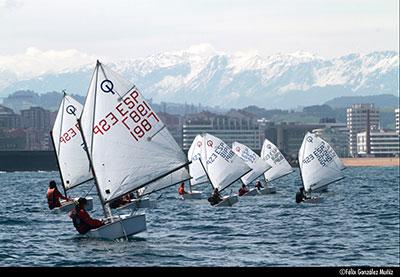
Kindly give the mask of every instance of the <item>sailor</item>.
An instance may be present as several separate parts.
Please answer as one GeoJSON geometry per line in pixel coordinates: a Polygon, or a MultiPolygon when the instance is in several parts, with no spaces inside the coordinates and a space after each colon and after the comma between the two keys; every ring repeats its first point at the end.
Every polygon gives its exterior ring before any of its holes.
{"type": "Polygon", "coordinates": [[[311,198],[307,196],[304,190],[304,187],[300,187],[298,192],[296,194],[296,203],[300,203],[305,200],[309,199],[311,198]]]}
{"type": "Polygon", "coordinates": [[[258,179],[255,184],[255,188],[258,190],[261,190],[261,188],[265,188],[264,187],[258,179]]]}
{"type": "Polygon", "coordinates": [[[178,189],[178,193],[183,200],[184,193],[185,194],[187,194],[187,192],[186,192],[184,187],[185,183],[183,182],[182,182],[179,187],[178,189]]]}
{"type": "Polygon", "coordinates": [[[125,205],[130,203],[132,198],[133,194],[128,193],[110,202],[110,208],[112,208],[114,209],[125,205]]]}
{"type": "Polygon", "coordinates": [[[68,201],[72,201],[73,200],[69,198],[64,196],[58,191],[56,183],[53,179],[52,181],[49,182],[49,187],[47,191],[47,197],[49,209],[51,210],[57,207],[61,207],[62,206],[60,200],[61,199],[68,201]]]}
{"type": "Polygon", "coordinates": [[[218,188],[215,188],[212,195],[208,198],[208,202],[209,201],[211,205],[215,205],[222,201],[223,200],[219,192],[218,188]]]}
{"type": "Polygon", "coordinates": [[[73,222],[73,224],[77,231],[81,234],[85,234],[92,229],[95,229],[103,225],[104,225],[103,221],[95,219],[92,219],[85,209],[85,206],[87,202],[86,198],[79,198],[77,203],[75,207],[69,214],[69,215],[73,222]]]}
{"type": "Polygon", "coordinates": [[[250,190],[248,190],[246,185],[244,184],[242,184],[242,186],[239,190],[238,195],[241,196],[242,196],[248,192],[250,190]]]}

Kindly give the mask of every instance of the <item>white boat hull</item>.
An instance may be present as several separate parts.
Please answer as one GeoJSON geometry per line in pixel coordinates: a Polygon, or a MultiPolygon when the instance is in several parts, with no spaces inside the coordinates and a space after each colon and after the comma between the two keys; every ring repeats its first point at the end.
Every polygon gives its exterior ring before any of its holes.
{"type": "Polygon", "coordinates": [[[263,188],[259,190],[258,189],[258,194],[263,195],[269,194],[273,194],[276,193],[276,188],[274,187],[266,187],[268,188],[263,188]]]}
{"type": "Polygon", "coordinates": [[[323,198],[319,197],[314,197],[310,199],[303,200],[303,203],[314,204],[322,203],[323,202],[323,198]]]}
{"type": "Polygon", "coordinates": [[[232,206],[239,201],[237,194],[232,196],[225,196],[222,201],[215,205],[213,206],[216,207],[225,207],[232,206]]]}
{"type": "Polygon", "coordinates": [[[139,215],[122,215],[118,217],[114,217],[114,221],[100,227],[96,229],[90,230],[88,233],[89,237],[105,239],[110,240],[114,240],[120,238],[125,238],[137,234],[146,230],[146,221],[145,214],[141,214],[139,215]]]}
{"type": "MultiPolygon", "coordinates": [[[[63,201],[61,202],[62,206],[60,207],[54,208],[52,211],[51,209],[52,213],[60,214],[58,213],[67,213],[71,211],[74,209],[76,202],[80,198],[74,198],[74,201],[63,201]]],[[[90,211],[93,209],[93,198],[91,197],[86,197],[87,201],[87,203],[85,207],[85,210],[90,211]]]]}
{"type": "Polygon", "coordinates": [[[200,191],[192,191],[191,193],[187,193],[183,195],[181,195],[181,199],[189,200],[192,199],[201,199],[202,197],[202,192],[200,191]]]}
{"type": "Polygon", "coordinates": [[[246,192],[243,196],[242,194],[242,198],[244,196],[254,196],[258,194],[257,189],[255,188],[250,189],[247,193],[246,192]]]}
{"type": "Polygon", "coordinates": [[[150,208],[152,205],[152,203],[148,197],[144,198],[138,199],[132,199],[131,202],[123,206],[117,208],[115,209],[120,210],[128,208],[138,209],[143,208],[150,208]]]}

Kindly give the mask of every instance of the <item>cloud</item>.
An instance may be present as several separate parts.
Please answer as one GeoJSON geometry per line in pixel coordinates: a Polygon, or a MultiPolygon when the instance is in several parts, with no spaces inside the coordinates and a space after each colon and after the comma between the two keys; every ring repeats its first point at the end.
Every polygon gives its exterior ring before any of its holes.
{"type": "Polygon", "coordinates": [[[66,70],[71,71],[76,70],[84,66],[93,64],[94,65],[96,61],[95,57],[79,51],[75,49],[70,49],[58,51],[56,50],[51,50],[43,51],[34,47],[28,47],[25,52],[21,54],[2,56],[0,54],[0,69],[6,70],[15,73],[18,77],[22,79],[35,77],[45,73],[62,72],[66,70]]]}
{"type": "Polygon", "coordinates": [[[22,2],[19,0],[0,0],[0,14],[3,10],[3,12],[16,9],[21,7],[22,6],[22,2]]]}

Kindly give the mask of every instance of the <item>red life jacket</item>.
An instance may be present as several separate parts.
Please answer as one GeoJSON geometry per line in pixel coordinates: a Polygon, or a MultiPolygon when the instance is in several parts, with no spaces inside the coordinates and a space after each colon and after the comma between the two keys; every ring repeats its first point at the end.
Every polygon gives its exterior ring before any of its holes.
{"type": "Polygon", "coordinates": [[[180,186],[182,187],[179,187],[178,191],[179,195],[184,195],[185,191],[184,192],[184,187],[180,186]]]}
{"type": "Polygon", "coordinates": [[[73,222],[73,224],[77,231],[81,234],[85,234],[92,229],[96,229],[104,224],[99,220],[97,220],[90,218],[89,214],[83,209],[79,209],[79,211],[76,210],[79,208],[74,208],[70,213],[69,215],[73,222]]]}
{"type": "Polygon", "coordinates": [[[49,188],[47,192],[47,195],[48,205],[50,209],[54,209],[54,208],[62,206],[59,200],[60,194],[55,188],[51,189],[49,188]]]}

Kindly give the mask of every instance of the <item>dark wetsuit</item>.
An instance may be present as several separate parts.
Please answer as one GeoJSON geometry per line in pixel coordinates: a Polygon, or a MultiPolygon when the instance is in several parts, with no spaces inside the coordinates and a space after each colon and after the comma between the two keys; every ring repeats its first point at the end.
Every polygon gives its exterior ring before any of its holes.
{"type": "Polygon", "coordinates": [[[208,198],[208,202],[209,201],[211,205],[215,205],[222,201],[222,199],[220,195],[219,194],[215,194],[215,193],[210,197],[208,198]]]}
{"type": "Polygon", "coordinates": [[[296,197],[295,200],[296,198],[296,203],[301,203],[303,200],[303,193],[299,191],[296,193],[296,197]]]}

